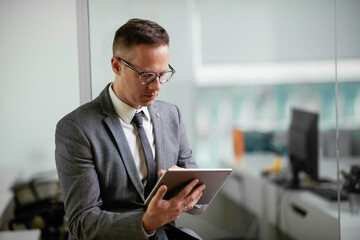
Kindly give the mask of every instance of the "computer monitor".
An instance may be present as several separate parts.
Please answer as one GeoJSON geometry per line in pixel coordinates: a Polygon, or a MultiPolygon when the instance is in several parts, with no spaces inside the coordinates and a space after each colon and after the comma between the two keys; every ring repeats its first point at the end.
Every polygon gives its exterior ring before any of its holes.
{"type": "Polygon", "coordinates": [[[299,173],[304,172],[310,177],[315,180],[318,180],[318,113],[310,112],[302,109],[292,108],[292,115],[288,138],[289,142],[288,149],[289,147],[289,155],[292,171],[291,188],[299,188],[299,173]]]}

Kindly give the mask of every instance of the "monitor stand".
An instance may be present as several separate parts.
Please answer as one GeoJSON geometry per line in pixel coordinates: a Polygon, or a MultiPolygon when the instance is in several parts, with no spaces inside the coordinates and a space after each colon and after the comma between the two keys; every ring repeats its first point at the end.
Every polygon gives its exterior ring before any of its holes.
{"type": "Polygon", "coordinates": [[[287,187],[287,188],[292,189],[299,189],[300,185],[299,175],[301,167],[302,167],[302,163],[301,163],[298,161],[291,159],[291,165],[292,175],[290,183],[287,187]]]}

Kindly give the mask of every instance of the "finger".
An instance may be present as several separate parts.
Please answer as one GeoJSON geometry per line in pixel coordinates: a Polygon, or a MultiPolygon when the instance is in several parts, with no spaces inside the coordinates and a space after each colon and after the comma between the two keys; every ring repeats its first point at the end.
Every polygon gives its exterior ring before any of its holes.
{"type": "Polygon", "coordinates": [[[203,194],[203,192],[200,192],[193,202],[189,204],[188,209],[189,210],[193,208],[198,202],[202,196],[203,194]]]}
{"type": "Polygon", "coordinates": [[[205,189],[205,185],[201,185],[194,191],[189,195],[188,196],[185,200],[187,201],[187,204],[184,206],[188,208],[185,210],[189,210],[193,208],[197,203],[200,199],[203,194],[203,192],[201,192],[205,189]]]}
{"type": "Polygon", "coordinates": [[[169,168],[173,168],[182,169],[182,168],[176,165],[173,165],[169,168]]]}
{"type": "MultiPolygon", "coordinates": [[[[158,169],[158,176],[161,177],[166,171],[164,169],[160,169],[159,171],[158,169]]],[[[173,165],[169,168],[176,168],[180,169],[182,168],[176,165],[173,165]]]]}
{"type": "Polygon", "coordinates": [[[198,179],[195,179],[193,180],[182,189],[175,197],[176,198],[180,200],[182,200],[186,198],[196,185],[199,181],[198,179]]]}
{"type": "Polygon", "coordinates": [[[201,185],[195,188],[191,194],[190,195],[196,196],[202,192],[206,187],[204,184],[201,185]]]}
{"type": "Polygon", "coordinates": [[[156,202],[162,200],[165,195],[167,191],[167,186],[165,185],[164,185],[160,186],[160,187],[153,198],[152,198],[151,202],[154,202],[152,201],[156,202]]]}
{"type": "Polygon", "coordinates": [[[165,172],[165,170],[164,169],[160,169],[159,171],[158,169],[158,176],[161,177],[165,172]]]}
{"type": "Polygon", "coordinates": [[[183,211],[184,212],[186,212],[194,208],[194,207],[200,199],[203,194],[202,191],[194,200],[190,202],[186,205],[184,206],[183,211]]]}

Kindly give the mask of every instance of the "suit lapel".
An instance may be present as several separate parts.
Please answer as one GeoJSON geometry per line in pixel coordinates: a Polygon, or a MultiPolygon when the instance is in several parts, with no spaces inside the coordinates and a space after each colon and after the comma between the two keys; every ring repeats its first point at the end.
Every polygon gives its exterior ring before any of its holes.
{"type": "Polygon", "coordinates": [[[153,105],[149,107],[148,108],[151,118],[153,124],[155,141],[155,151],[156,159],[155,157],[157,171],[160,169],[167,169],[165,155],[166,157],[166,150],[164,142],[163,119],[161,114],[156,107],[155,103],[154,105],[153,105]]]}
{"type": "Polygon", "coordinates": [[[113,106],[109,95],[108,90],[109,84],[100,95],[99,98],[103,111],[103,113],[108,116],[104,120],[115,140],[122,160],[127,172],[129,177],[133,183],[139,194],[144,201],[145,201],[143,194],[144,188],[138,175],[138,170],[136,166],[130,149],[124,132],[120,123],[119,118],[115,111],[113,106]]]}

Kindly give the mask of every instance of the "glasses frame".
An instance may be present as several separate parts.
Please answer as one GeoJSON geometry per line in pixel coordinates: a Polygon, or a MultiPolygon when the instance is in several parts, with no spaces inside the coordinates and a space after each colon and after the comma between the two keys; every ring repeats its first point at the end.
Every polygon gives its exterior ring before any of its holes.
{"type": "Polygon", "coordinates": [[[127,62],[121,58],[119,57],[116,58],[125,64],[124,65],[131,69],[132,70],[138,73],[139,75],[138,81],[143,85],[146,85],[151,83],[157,79],[158,77],[159,79],[160,84],[162,84],[168,82],[172,77],[175,73],[176,72],[175,69],[174,70],[170,64],[168,64],[168,65],[171,71],[167,71],[157,74],[159,73],[151,72],[142,72],[137,69],[127,62]],[[144,74],[152,74],[156,77],[154,79],[148,82],[142,82],[141,79],[144,74]],[[166,74],[164,73],[171,73],[171,75],[166,81],[162,81],[160,80],[162,75],[166,74]]]}

